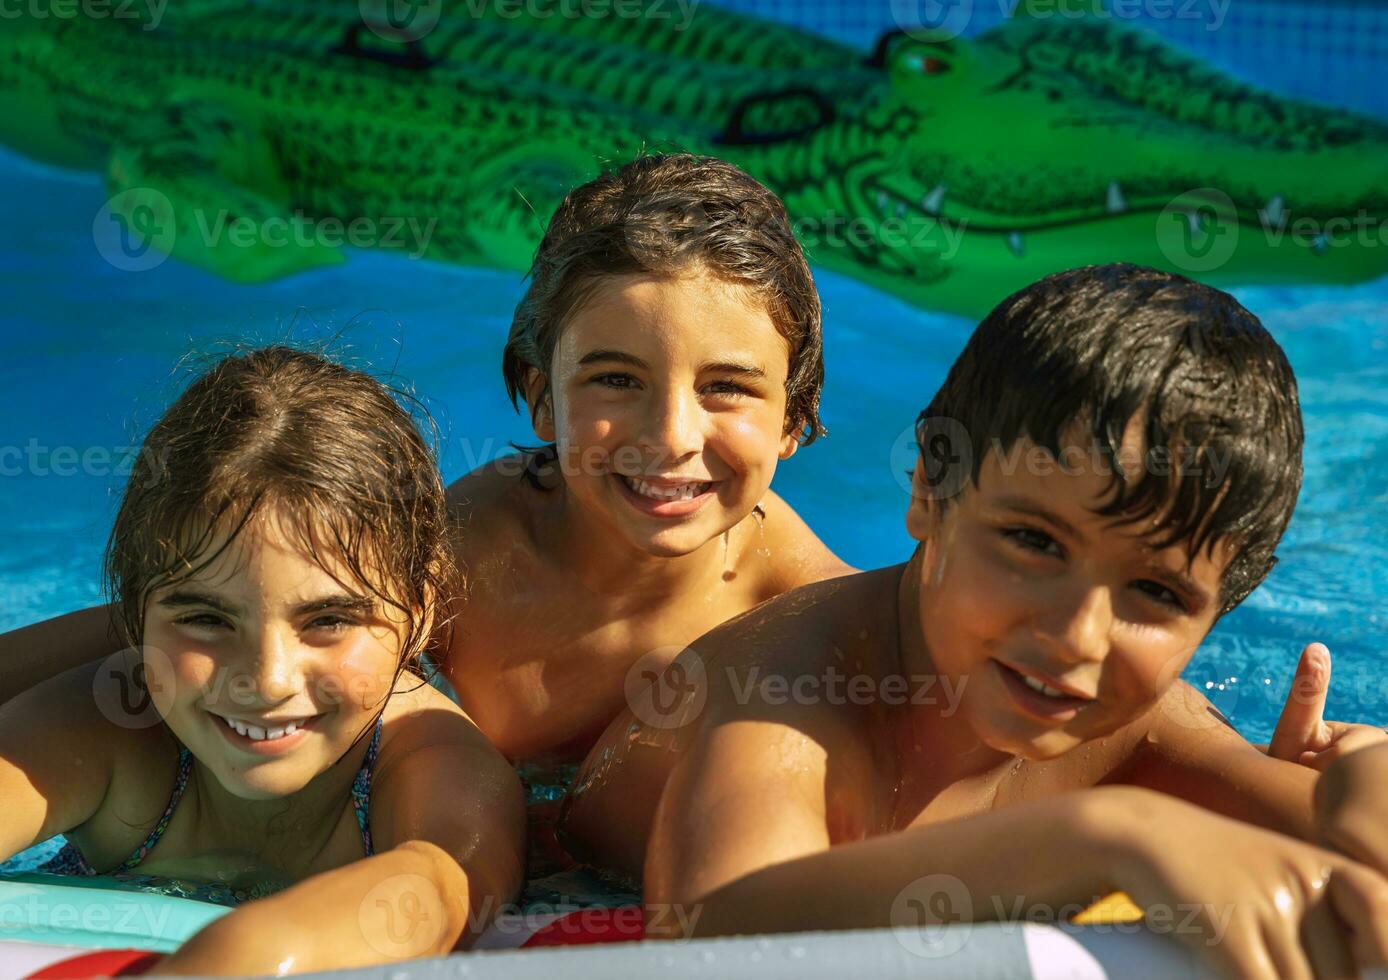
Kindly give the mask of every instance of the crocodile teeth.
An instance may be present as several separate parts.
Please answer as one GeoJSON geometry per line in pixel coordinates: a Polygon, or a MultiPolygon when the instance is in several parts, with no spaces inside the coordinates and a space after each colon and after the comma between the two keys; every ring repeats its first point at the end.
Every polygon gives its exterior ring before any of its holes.
{"type": "Polygon", "coordinates": [[[1196,211],[1188,211],[1186,215],[1189,228],[1192,234],[1197,234],[1203,230],[1204,224],[1204,220],[1201,214],[1196,211]]]}
{"type": "Polygon", "coordinates": [[[876,201],[880,211],[885,212],[888,206],[889,200],[888,195],[883,191],[878,190],[876,197],[876,201]]]}
{"type": "Polygon", "coordinates": [[[1311,245],[1312,250],[1318,255],[1323,255],[1329,250],[1329,244],[1325,234],[1320,234],[1316,236],[1311,245]]]}
{"type": "Polygon", "coordinates": [[[1107,212],[1111,214],[1122,213],[1128,211],[1128,205],[1121,189],[1119,182],[1115,180],[1108,185],[1105,205],[1107,212]]]}
{"type": "Polygon", "coordinates": [[[1285,223],[1286,215],[1285,200],[1280,194],[1270,199],[1260,215],[1266,227],[1280,227],[1285,223]]]}
{"type": "Polygon", "coordinates": [[[906,203],[902,201],[897,201],[895,211],[897,217],[905,217],[907,213],[907,207],[906,203]]]}
{"type": "Polygon", "coordinates": [[[939,214],[942,208],[947,189],[945,184],[940,184],[922,198],[921,204],[923,209],[929,213],[934,214],[939,214]]]}
{"type": "Polygon", "coordinates": [[[1023,235],[1019,232],[1014,232],[1008,234],[1006,239],[1008,247],[1015,256],[1021,257],[1024,253],[1024,242],[1023,235]]]}

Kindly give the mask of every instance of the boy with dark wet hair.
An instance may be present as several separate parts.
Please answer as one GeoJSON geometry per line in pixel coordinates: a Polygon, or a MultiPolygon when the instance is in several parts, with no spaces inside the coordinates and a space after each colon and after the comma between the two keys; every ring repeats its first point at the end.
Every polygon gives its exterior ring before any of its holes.
{"type": "MultiPolygon", "coordinates": [[[[951,875],[969,895],[974,918],[1016,907],[1082,905],[1122,889],[1139,907],[1199,910],[1184,939],[1220,967],[1242,976],[1336,976],[1388,962],[1387,748],[1382,730],[1320,723],[1319,707],[1290,702],[1270,758],[1247,744],[1179,675],[1212,626],[1265,578],[1300,489],[1303,433],[1295,379],[1282,351],[1254,316],[1224,293],[1177,276],[1123,264],[1058,273],[1007,299],[982,322],[921,419],[907,528],[920,545],[906,564],[809,585],[769,602],[699,639],[600,741],[577,785],[568,830],[578,838],[597,824],[651,828],[645,855],[646,901],[700,907],[699,933],[747,933],[892,925],[892,903],[926,875],[951,875]],[[831,673],[859,698],[823,696],[831,673]],[[658,799],[653,816],[632,809],[658,799]]],[[[1298,679],[1325,682],[1330,664],[1323,646],[1305,651],[1298,679]]]]}

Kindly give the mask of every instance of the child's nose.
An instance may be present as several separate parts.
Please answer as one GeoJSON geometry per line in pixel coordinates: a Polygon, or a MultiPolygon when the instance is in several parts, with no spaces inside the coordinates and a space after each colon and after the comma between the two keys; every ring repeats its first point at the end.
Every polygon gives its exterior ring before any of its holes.
{"type": "Polygon", "coordinates": [[[1056,597],[1045,625],[1047,638],[1059,654],[1071,663],[1102,662],[1109,652],[1113,615],[1111,591],[1106,585],[1084,584],[1075,587],[1056,597]]]}
{"type": "Polygon", "coordinates": [[[250,638],[251,645],[242,664],[243,674],[241,699],[247,707],[255,708],[281,704],[294,696],[302,685],[302,675],[298,661],[299,643],[293,631],[268,626],[250,638]]]}
{"type": "Polygon", "coordinates": [[[644,421],[641,446],[671,459],[679,459],[699,450],[702,443],[702,431],[700,421],[702,411],[694,392],[668,391],[661,397],[652,398],[644,421]]]}

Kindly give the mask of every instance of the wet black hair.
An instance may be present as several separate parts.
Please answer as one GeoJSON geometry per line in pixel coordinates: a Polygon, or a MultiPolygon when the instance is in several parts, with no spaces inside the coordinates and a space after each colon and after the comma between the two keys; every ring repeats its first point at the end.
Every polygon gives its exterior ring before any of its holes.
{"type": "Polygon", "coordinates": [[[1051,275],[1005,299],[980,323],[916,426],[932,496],[944,511],[967,477],[975,487],[989,449],[1006,454],[1022,435],[1057,456],[1076,425],[1091,432],[1098,451],[1112,466],[1114,493],[1095,513],[1129,522],[1160,516],[1163,531],[1151,543],[1159,548],[1185,542],[1191,556],[1223,539],[1235,546],[1221,583],[1220,616],[1235,607],[1264,580],[1276,561],[1274,551],[1291,518],[1302,480],[1303,428],[1296,380],[1283,351],[1256,317],[1225,292],[1174,274],[1127,263],[1079,268],[1051,275]],[[1145,411],[1146,458],[1139,472],[1123,468],[1117,452],[1130,419],[1145,411]],[[941,479],[940,460],[956,465],[955,479],[941,479]]]}

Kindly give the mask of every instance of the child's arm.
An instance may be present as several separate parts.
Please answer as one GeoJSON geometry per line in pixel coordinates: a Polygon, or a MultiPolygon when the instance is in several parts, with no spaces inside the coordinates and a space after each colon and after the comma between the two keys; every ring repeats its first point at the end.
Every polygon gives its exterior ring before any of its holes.
{"type": "MultiPolygon", "coordinates": [[[[1310,841],[1327,841],[1326,829],[1318,823],[1313,804],[1320,772],[1336,760],[1357,754],[1356,750],[1388,741],[1388,737],[1372,727],[1321,721],[1321,716],[1330,679],[1328,650],[1314,643],[1303,652],[1288,700],[1267,755],[1254,748],[1228,726],[1200,693],[1179,681],[1151,717],[1151,728],[1118,780],[1168,793],[1228,816],[1310,841]]],[[[1376,818],[1381,825],[1388,821],[1388,802],[1376,818]]],[[[1388,863],[1374,863],[1381,872],[1388,873],[1388,863]]]]}
{"type": "Polygon", "coordinates": [[[113,626],[109,606],[98,606],[71,613],[0,635],[0,705],[41,682],[76,666],[104,657],[121,649],[122,645],[113,626]]]}
{"type": "Polygon", "coordinates": [[[1105,787],[1012,806],[980,815],[890,833],[829,848],[830,800],[848,789],[829,773],[840,763],[834,742],[772,721],[747,717],[706,729],[676,767],[659,806],[645,871],[648,931],[654,935],[756,933],[932,924],[1019,918],[1082,908],[1109,890],[1122,889],[1160,921],[1183,925],[1175,934],[1218,967],[1245,977],[1334,975],[1388,961],[1388,882],[1366,868],[1312,846],[1225,819],[1148,791],[1126,787],[1105,787]]]}
{"type": "Polygon", "coordinates": [[[94,693],[95,669],[81,667],[46,681],[0,706],[0,817],[0,860],[5,860],[24,849],[86,823],[99,809],[110,785],[116,751],[123,733],[101,716],[94,693]]]}
{"type": "Polygon", "coordinates": [[[265,974],[353,967],[445,954],[460,944],[468,945],[518,889],[523,876],[525,819],[523,793],[514,771],[456,706],[431,689],[413,693],[428,706],[386,724],[391,740],[383,745],[372,785],[370,822],[377,855],[312,877],[275,896],[248,904],[207,927],[156,968],[162,974],[265,974]]]}

